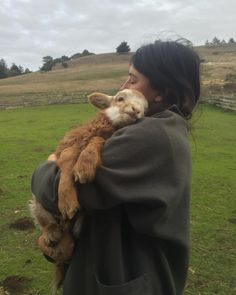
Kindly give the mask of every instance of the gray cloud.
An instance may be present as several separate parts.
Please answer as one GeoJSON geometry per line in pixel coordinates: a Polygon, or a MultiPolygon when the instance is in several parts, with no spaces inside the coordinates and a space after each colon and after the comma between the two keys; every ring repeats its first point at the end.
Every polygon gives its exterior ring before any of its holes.
{"type": "Polygon", "coordinates": [[[227,0],[223,1],[217,0],[199,1],[187,0],[131,0],[127,1],[121,0],[40,0],[2,0],[0,8],[0,33],[1,37],[0,50],[0,58],[4,58],[8,64],[14,62],[30,69],[37,70],[42,64],[42,56],[50,55],[55,58],[65,54],[70,56],[85,49],[96,53],[109,52],[114,52],[119,43],[124,40],[128,42],[132,50],[136,50],[141,44],[153,41],[158,38],[180,35],[189,39],[195,44],[203,44],[207,39],[211,39],[215,36],[221,39],[235,38],[235,22],[236,0],[227,0]]]}

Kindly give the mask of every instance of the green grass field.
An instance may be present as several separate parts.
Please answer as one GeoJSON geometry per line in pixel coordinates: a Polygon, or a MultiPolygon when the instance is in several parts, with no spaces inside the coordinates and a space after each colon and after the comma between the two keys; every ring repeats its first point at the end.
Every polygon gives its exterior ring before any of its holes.
{"type": "MultiPolygon", "coordinates": [[[[96,110],[87,104],[77,105],[55,105],[39,107],[5,110],[0,110],[0,208],[0,232],[1,236],[0,243],[0,295],[6,294],[3,289],[8,289],[8,294],[37,295],[51,295],[50,289],[52,266],[44,260],[35,247],[35,240],[38,234],[36,230],[27,226],[25,230],[14,228],[14,222],[23,226],[22,218],[29,217],[27,203],[31,196],[30,189],[30,180],[32,172],[36,166],[46,158],[54,149],[58,141],[68,129],[91,118],[96,110]]],[[[235,198],[236,186],[236,151],[235,147],[236,137],[235,127],[236,123],[235,113],[221,110],[217,108],[201,105],[195,115],[192,121],[193,126],[191,140],[193,163],[193,182],[191,212],[191,243],[192,247],[188,282],[185,295],[232,295],[236,294],[236,202],[235,198]]]]}

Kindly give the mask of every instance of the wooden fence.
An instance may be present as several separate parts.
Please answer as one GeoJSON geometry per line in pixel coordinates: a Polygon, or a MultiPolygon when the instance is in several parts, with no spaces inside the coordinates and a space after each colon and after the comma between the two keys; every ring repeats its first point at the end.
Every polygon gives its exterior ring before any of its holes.
{"type": "Polygon", "coordinates": [[[215,105],[222,108],[231,110],[236,111],[236,95],[232,96],[221,96],[203,97],[201,99],[202,101],[210,104],[215,105]]]}
{"type": "MultiPolygon", "coordinates": [[[[30,99],[24,98],[18,98],[17,101],[12,102],[9,100],[4,101],[0,102],[0,109],[3,108],[3,109],[16,108],[23,107],[36,106],[53,104],[76,103],[86,103],[88,102],[87,95],[80,95],[72,97],[70,96],[64,96],[58,97],[58,95],[54,97],[53,96],[47,97],[46,96],[35,98],[28,98],[30,99]]],[[[221,96],[215,95],[213,96],[208,96],[210,97],[205,96],[201,97],[201,101],[204,102],[220,107],[231,110],[236,111],[236,95],[232,96],[221,96]]]]}

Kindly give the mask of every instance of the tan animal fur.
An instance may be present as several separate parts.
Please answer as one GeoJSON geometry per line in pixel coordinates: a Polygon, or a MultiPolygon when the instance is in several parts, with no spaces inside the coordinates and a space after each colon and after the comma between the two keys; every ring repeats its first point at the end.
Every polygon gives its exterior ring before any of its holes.
{"type": "Polygon", "coordinates": [[[68,132],[59,144],[55,152],[58,160],[56,162],[61,172],[58,190],[58,206],[61,216],[56,216],[46,211],[35,197],[31,200],[30,210],[42,233],[38,240],[38,245],[41,250],[47,244],[46,254],[56,261],[56,273],[54,285],[55,289],[59,287],[63,279],[64,264],[70,260],[74,247],[74,239],[71,228],[79,234],[79,228],[81,225],[79,198],[77,195],[75,182],[83,183],[88,182],[94,179],[97,167],[101,164],[101,150],[105,142],[113,133],[117,129],[133,123],[138,119],[143,117],[148,105],[143,95],[137,91],[125,89],[119,92],[114,96],[110,96],[100,93],[94,93],[89,96],[90,102],[97,107],[102,109],[92,121],[68,132]],[[71,221],[75,215],[75,224],[71,221]]]}

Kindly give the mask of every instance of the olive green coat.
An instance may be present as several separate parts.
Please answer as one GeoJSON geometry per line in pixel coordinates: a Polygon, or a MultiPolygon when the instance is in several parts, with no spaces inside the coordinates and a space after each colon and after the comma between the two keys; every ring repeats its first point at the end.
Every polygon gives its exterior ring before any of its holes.
{"type": "MultiPolygon", "coordinates": [[[[85,219],[80,237],[71,262],[67,270],[63,290],[65,295],[182,295],[186,279],[188,264],[189,240],[189,204],[191,177],[191,160],[188,141],[188,129],[185,120],[178,114],[169,110],[150,117],[146,117],[136,124],[118,130],[106,143],[103,150],[103,165],[98,169],[95,181],[90,184],[78,185],[78,196],[81,204],[88,213],[85,219]]],[[[47,161],[36,169],[32,178],[32,190],[38,197],[46,208],[53,212],[57,212],[57,187],[60,173],[53,162],[47,161]]]]}

